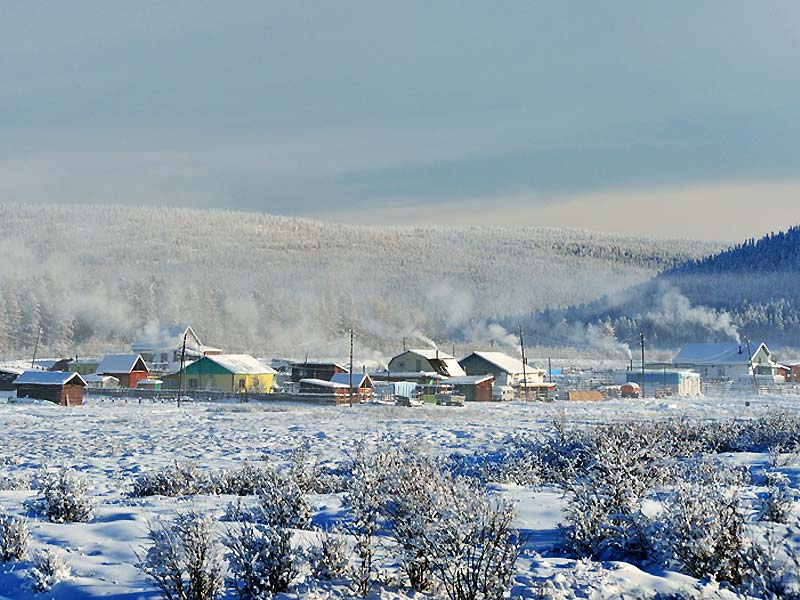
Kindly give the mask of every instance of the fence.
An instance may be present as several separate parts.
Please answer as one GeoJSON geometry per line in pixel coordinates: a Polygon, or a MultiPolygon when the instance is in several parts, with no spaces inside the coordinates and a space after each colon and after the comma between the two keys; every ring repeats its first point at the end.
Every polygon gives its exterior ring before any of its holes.
{"type": "MultiPolygon", "coordinates": [[[[181,397],[183,401],[201,401],[205,402],[222,401],[232,401],[243,403],[254,401],[277,402],[298,402],[316,404],[336,404],[335,399],[331,396],[318,394],[280,393],[237,393],[208,390],[185,390],[181,397]]],[[[124,402],[139,402],[143,400],[166,403],[177,402],[178,390],[152,390],[128,388],[84,388],[84,395],[107,399],[113,402],[118,399],[124,402]]]]}

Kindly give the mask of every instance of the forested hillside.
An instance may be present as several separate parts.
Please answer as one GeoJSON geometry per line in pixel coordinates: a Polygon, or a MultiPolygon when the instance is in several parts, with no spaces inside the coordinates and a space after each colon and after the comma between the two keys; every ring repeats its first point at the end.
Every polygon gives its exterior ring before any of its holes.
{"type": "Polygon", "coordinates": [[[567,309],[542,311],[529,320],[529,327],[537,334],[568,335],[577,328],[583,330],[586,323],[610,339],[631,341],[643,330],[653,346],[675,347],[687,341],[724,341],[746,336],[758,341],[763,340],[778,346],[800,347],[800,227],[793,227],[784,232],[770,234],[759,240],[750,239],[725,251],[702,258],[690,260],[666,270],[651,281],[607,296],[599,300],[567,309]]]}
{"type": "Polygon", "coordinates": [[[80,206],[3,206],[0,224],[0,278],[0,354],[10,357],[30,353],[41,330],[43,353],[124,351],[143,329],[175,323],[191,323],[205,341],[232,350],[252,352],[264,356],[345,355],[345,331],[353,326],[363,354],[396,351],[403,337],[467,340],[485,344],[511,342],[498,322],[512,321],[533,311],[590,302],[601,296],[645,281],[658,272],[717,251],[720,245],[696,242],[653,240],[556,229],[512,227],[358,227],[260,214],[197,210],[80,206]]]}

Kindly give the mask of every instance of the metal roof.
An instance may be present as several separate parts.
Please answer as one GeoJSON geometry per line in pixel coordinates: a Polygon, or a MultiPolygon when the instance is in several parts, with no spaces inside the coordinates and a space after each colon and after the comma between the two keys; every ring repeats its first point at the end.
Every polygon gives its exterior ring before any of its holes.
{"type": "Polygon", "coordinates": [[[25,371],[14,381],[15,385],[65,385],[72,382],[75,379],[79,380],[75,384],[86,385],[85,381],[80,374],[74,372],[50,371],[25,371]]]}
{"type": "Polygon", "coordinates": [[[460,363],[472,356],[477,356],[495,366],[506,373],[513,374],[517,374],[535,369],[527,365],[523,365],[522,361],[518,359],[501,352],[488,351],[475,351],[470,355],[459,361],[460,363]]]}
{"type": "Polygon", "coordinates": [[[244,354],[222,354],[218,355],[211,355],[204,357],[234,374],[276,374],[277,371],[266,365],[252,356],[244,354]]]}
{"type": "Polygon", "coordinates": [[[131,373],[135,368],[138,361],[142,362],[147,370],[147,366],[140,354],[120,354],[118,355],[108,355],[103,358],[97,369],[97,373],[104,374],[131,373]]]}

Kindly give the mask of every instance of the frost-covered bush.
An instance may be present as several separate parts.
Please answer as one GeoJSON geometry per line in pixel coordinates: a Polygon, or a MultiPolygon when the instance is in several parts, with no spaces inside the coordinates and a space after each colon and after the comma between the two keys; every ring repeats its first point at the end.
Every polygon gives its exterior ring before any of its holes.
{"type": "Polygon", "coordinates": [[[209,483],[209,489],[204,491],[210,493],[243,496],[255,494],[277,476],[272,467],[257,467],[248,462],[244,462],[240,468],[225,471],[211,476],[209,483]]]}
{"type": "Polygon", "coordinates": [[[26,554],[29,542],[29,533],[27,521],[24,517],[18,517],[0,512],[0,562],[6,562],[14,560],[22,560],[26,554]]]}
{"type": "Polygon", "coordinates": [[[784,524],[788,523],[791,513],[795,495],[789,485],[789,480],[787,476],[782,473],[774,471],[765,472],[765,478],[767,485],[767,492],[760,502],[758,520],[784,524]]]}
{"type": "Polygon", "coordinates": [[[133,484],[132,496],[141,497],[160,495],[173,497],[206,493],[212,487],[209,477],[203,473],[192,463],[181,463],[175,462],[156,471],[140,475],[133,484]]]}
{"type": "Polygon", "coordinates": [[[38,508],[45,515],[49,521],[57,523],[78,522],[87,522],[92,518],[93,502],[87,497],[88,485],[85,479],[71,475],[65,468],[57,471],[44,471],[39,478],[39,484],[43,497],[39,503],[38,508]]]}
{"type": "Polygon", "coordinates": [[[667,563],[677,566],[683,571],[698,578],[710,577],[736,585],[740,584],[746,571],[743,556],[749,545],[745,530],[745,518],[740,499],[743,476],[741,469],[731,469],[713,461],[703,461],[687,467],[685,479],[677,481],[665,503],[659,535],[663,555],[667,563]]]}
{"type": "Polygon", "coordinates": [[[38,593],[49,593],[54,585],[71,577],[71,570],[66,560],[55,550],[49,548],[43,551],[37,551],[33,557],[33,564],[32,568],[29,572],[29,576],[33,590],[38,593]]]}
{"type": "Polygon", "coordinates": [[[30,477],[23,475],[11,474],[9,475],[0,476],[0,491],[9,491],[26,490],[31,489],[32,483],[30,477]]]}
{"type": "Polygon", "coordinates": [[[353,591],[362,596],[366,596],[372,586],[375,567],[374,562],[374,537],[379,531],[383,520],[384,500],[384,483],[392,469],[393,455],[388,452],[370,449],[363,443],[358,443],[350,462],[350,475],[343,503],[350,509],[351,521],[345,526],[354,539],[354,552],[356,560],[351,565],[351,575],[353,591]]]}
{"type": "Polygon", "coordinates": [[[317,536],[317,542],[306,550],[305,555],[314,576],[320,579],[337,579],[343,577],[348,571],[350,563],[350,553],[346,538],[335,531],[320,531],[317,536]]]}
{"type": "Polygon", "coordinates": [[[311,524],[312,509],[299,487],[292,481],[272,472],[271,476],[263,480],[258,492],[258,506],[251,508],[245,505],[239,500],[228,505],[224,517],[225,521],[236,521],[260,523],[285,528],[308,529],[311,524]]]}
{"type": "Polygon", "coordinates": [[[229,531],[224,543],[229,550],[226,554],[231,572],[229,582],[242,600],[265,600],[271,598],[274,593],[285,591],[298,574],[297,556],[291,545],[291,531],[284,527],[244,522],[229,531]]]}
{"type": "Polygon", "coordinates": [[[210,517],[194,513],[187,513],[168,523],[162,522],[151,524],[148,534],[152,542],[145,555],[138,565],[139,569],[152,579],[164,598],[168,600],[213,600],[221,593],[223,581],[223,566],[220,556],[219,547],[214,538],[212,527],[213,522],[210,517]]]}
{"type": "Polygon", "coordinates": [[[791,541],[799,532],[796,526],[790,527],[780,536],[772,526],[766,529],[763,539],[754,540],[743,555],[744,567],[744,579],[741,590],[754,597],[787,600],[800,600],[800,556],[791,541]]]}

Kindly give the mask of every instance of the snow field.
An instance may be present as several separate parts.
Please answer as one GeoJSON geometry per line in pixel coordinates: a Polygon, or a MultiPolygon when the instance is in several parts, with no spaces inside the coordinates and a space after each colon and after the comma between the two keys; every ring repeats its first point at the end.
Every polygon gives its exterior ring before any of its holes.
{"type": "MultiPolygon", "coordinates": [[[[148,545],[148,526],[160,518],[168,521],[191,510],[220,518],[235,497],[210,495],[132,497],[133,482],[140,476],[177,463],[192,463],[203,473],[241,468],[243,463],[286,465],[293,450],[304,446],[320,467],[336,468],[351,455],[358,440],[374,448],[393,448],[407,443],[445,463],[453,453],[469,457],[502,448],[510,435],[523,436],[552,432],[558,426],[581,428],[616,422],[634,422],[684,418],[699,422],[751,419],[781,412],[800,413],[791,397],[758,397],[745,400],[720,398],[653,400],[616,400],[599,403],[523,403],[472,405],[461,408],[427,406],[410,408],[364,405],[351,408],[262,404],[234,405],[194,404],[180,409],[169,405],[112,402],[92,399],[88,405],[66,409],[45,403],[0,404],[0,481],[22,481],[18,489],[0,490],[0,508],[13,515],[28,515],[32,550],[55,548],[68,562],[72,577],[54,585],[52,597],[71,599],[109,597],[160,598],[152,582],[135,566],[148,545]],[[53,523],[33,513],[30,505],[42,495],[25,482],[35,481],[42,468],[63,468],[87,480],[94,511],[88,523],[53,523]]],[[[516,502],[514,523],[526,536],[526,544],[514,575],[511,597],[591,598],[620,596],[643,597],[661,594],[734,596],[717,584],[654,566],[638,567],[627,561],[572,558],[555,550],[563,542],[558,523],[564,524],[569,497],[562,487],[548,482],[530,485],[508,482],[488,483],[493,493],[516,502]]],[[[722,456],[727,463],[749,467],[753,477],[746,494],[752,499],[768,490],[760,471],[767,465],[785,474],[792,489],[800,487],[797,458],[791,450],[771,457],[764,449],[754,452],[728,452],[722,456]]],[[[374,598],[418,598],[442,596],[440,587],[425,595],[406,588],[384,540],[378,550],[380,581],[369,594],[374,598]]],[[[283,598],[352,597],[347,581],[317,582],[305,568],[283,598]]],[[[38,597],[29,584],[30,559],[0,565],[0,596],[24,599],[38,597]]],[[[324,527],[347,520],[340,493],[306,494],[313,511],[313,527],[324,527]]],[[[308,546],[316,536],[310,531],[296,531],[293,543],[308,546]]],[[[226,523],[214,525],[220,537],[225,533],[226,523]]],[[[797,518],[798,503],[792,504],[792,517],[797,518]]],[[[255,498],[245,497],[243,502],[252,505],[255,498]]]]}

